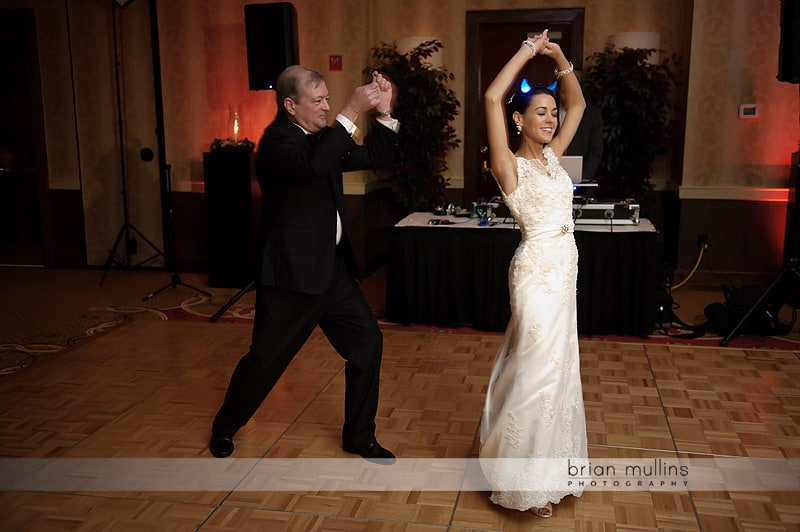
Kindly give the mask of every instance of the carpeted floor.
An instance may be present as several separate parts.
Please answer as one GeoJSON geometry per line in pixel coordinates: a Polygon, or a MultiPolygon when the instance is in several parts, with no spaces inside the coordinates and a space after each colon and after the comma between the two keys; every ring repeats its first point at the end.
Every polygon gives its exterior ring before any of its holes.
{"type": "MultiPolygon", "coordinates": [[[[170,285],[173,280],[169,273],[158,270],[109,270],[102,286],[103,269],[55,269],[4,267],[0,269],[0,292],[3,298],[3,308],[0,317],[0,374],[10,373],[124,322],[135,320],[207,320],[239,293],[240,289],[208,287],[206,274],[180,273],[179,280],[184,284],[170,285]],[[166,286],[164,290],[146,301],[142,298],[166,286]],[[194,288],[210,292],[210,297],[201,294],[194,288]]],[[[702,311],[710,303],[724,301],[723,294],[714,281],[706,279],[681,287],[673,292],[675,316],[686,324],[698,325],[706,321],[702,311]]],[[[795,327],[790,334],[779,337],[740,336],[731,341],[730,347],[763,348],[790,350],[800,349],[800,327],[795,327]]],[[[385,305],[385,268],[380,268],[361,285],[377,317],[382,318],[385,305]]],[[[721,337],[710,334],[691,340],[679,337],[687,330],[673,328],[666,332],[658,330],[644,341],[658,343],[673,343],[717,347],[721,337]]],[[[252,317],[253,291],[244,294],[219,321],[249,321],[252,317]]],[[[792,309],[785,306],[781,311],[781,319],[786,322],[793,321],[792,309]]],[[[611,341],[643,342],[641,338],[603,337],[611,341]]],[[[448,332],[444,328],[420,325],[419,330],[448,332]]],[[[383,322],[384,327],[404,327],[399,325],[383,322]]],[[[460,328],[451,332],[470,332],[460,328]]]]}
{"type": "MultiPolygon", "coordinates": [[[[156,320],[179,319],[207,320],[240,292],[239,288],[209,287],[206,273],[179,273],[179,279],[182,284],[172,285],[172,275],[161,270],[111,269],[103,280],[104,269],[52,269],[17,267],[0,267],[0,292],[3,304],[0,316],[0,375],[17,370],[122,323],[134,320],[156,320]],[[166,286],[168,287],[144,302],[145,297],[166,286]],[[196,289],[212,293],[211,297],[200,294],[196,289]]],[[[383,274],[380,270],[362,285],[377,316],[382,315],[385,295],[383,274]]],[[[255,293],[251,291],[244,294],[220,321],[250,318],[255,293]]]]}
{"type": "Polygon", "coordinates": [[[180,274],[181,281],[195,287],[213,292],[212,298],[198,297],[196,290],[182,285],[168,288],[146,302],[141,299],[171,282],[171,276],[163,271],[141,270],[110,270],[102,286],[103,269],[51,269],[6,267],[0,269],[0,290],[3,300],[2,314],[0,318],[0,373],[12,372],[35,361],[102,332],[123,322],[134,320],[159,320],[168,318],[159,310],[193,302],[198,310],[208,311],[210,315],[239,290],[233,289],[208,289],[206,274],[180,274]]]}

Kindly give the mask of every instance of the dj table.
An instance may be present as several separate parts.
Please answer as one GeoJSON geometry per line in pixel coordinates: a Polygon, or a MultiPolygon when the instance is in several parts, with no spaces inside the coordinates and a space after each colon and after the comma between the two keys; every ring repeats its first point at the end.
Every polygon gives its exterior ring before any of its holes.
{"type": "MultiPolygon", "coordinates": [[[[405,324],[421,324],[454,327],[468,327],[491,331],[504,331],[510,316],[508,282],[508,266],[520,239],[519,229],[512,223],[500,223],[480,228],[476,219],[418,213],[410,214],[393,227],[387,277],[385,316],[387,320],[405,324]],[[430,220],[438,221],[437,225],[429,225],[430,220]]],[[[658,233],[650,221],[643,218],[635,225],[578,225],[574,231],[579,254],[578,297],[578,329],[581,334],[611,334],[645,336],[653,330],[656,314],[655,303],[660,274],[660,254],[658,233]]]]}

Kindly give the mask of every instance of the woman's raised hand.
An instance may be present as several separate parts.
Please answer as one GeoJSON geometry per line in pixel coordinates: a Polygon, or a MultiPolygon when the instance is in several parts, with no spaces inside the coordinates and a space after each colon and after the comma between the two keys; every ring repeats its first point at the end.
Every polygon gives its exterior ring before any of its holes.
{"type": "Polygon", "coordinates": [[[561,48],[559,44],[548,40],[543,46],[539,53],[543,55],[550,56],[556,56],[561,52],[561,48]]]}
{"type": "Polygon", "coordinates": [[[549,29],[545,29],[541,34],[536,34],[532,37],[528,37],[527,41],[532,44],[536,53],[540,53],[549,41],[548,33],[549,29]]]}

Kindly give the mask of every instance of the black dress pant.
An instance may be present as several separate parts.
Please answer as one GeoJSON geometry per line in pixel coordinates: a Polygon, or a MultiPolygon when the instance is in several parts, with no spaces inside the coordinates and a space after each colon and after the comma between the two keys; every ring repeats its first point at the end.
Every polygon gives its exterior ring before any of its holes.
{"type": "Polygon", "coordinates": [[[336,351],[345,359],[345,388],[344,423],[342,434],[343,444],[347,446],[362,446],[374,436],[379,389],[379,377],[383,338],[375,318],[360,288],[337,253],[337,266],[328,290],[323,295],[308,295],[263,285],[257,287],[254,323],[250,351],[241,358],[232,375],[224,401],[213,422],[212,434],[231,436],[251,418],[310,335],[318,324],[336,351]]]}

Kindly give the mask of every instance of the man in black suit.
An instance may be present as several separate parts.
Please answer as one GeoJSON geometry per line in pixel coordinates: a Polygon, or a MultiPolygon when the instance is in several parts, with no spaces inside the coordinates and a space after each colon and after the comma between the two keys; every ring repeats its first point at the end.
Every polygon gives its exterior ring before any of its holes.
{"type": "Polygon", "coordinates": [[[394,462],[395,456],[376,441],[375,429],[383,335],[357,281],[357,266],[343,221],[343,193],[342,172],[381,167],[391,164],[395,150],[398,124],[390,115],[393,93],[392,84],[376,71],[371,82],[357,88],[332,125],[328,126],[329,94],[322,74],[301,66],[289,66],[276,81],[278,116],[265,130],[256,154],[256,171],[263,197],[262,222],[254,324],[250,349],[239,361],[231,377],[225,399],[214,420],[209,447],[214,457],[227,457],[234,451],[233,435],[248,422],[317,325],[345,361],[345,398],[342,443],[344,450],[372,460],[394,462]],[[377,122],[361,146],[352,139],[359,115],[375,110],[377,122]]]}
{"type": "MultiPolygon", "coordinates": [[[[603,153],[603,118],[599,108],[587,101],[587,104],[577,131],[567,149],[564,155],[575,155],[583,157],[582,176],[582,181],[592,181],[601,162],[603,153]]],[[[561,86],[557,85],[557,91],[559,98],[559,124],[562,123],[566,110],[562,105],[561,86]]],[[[575,69],[574,73],[580,82],[580,72],[575,69]]]]}

